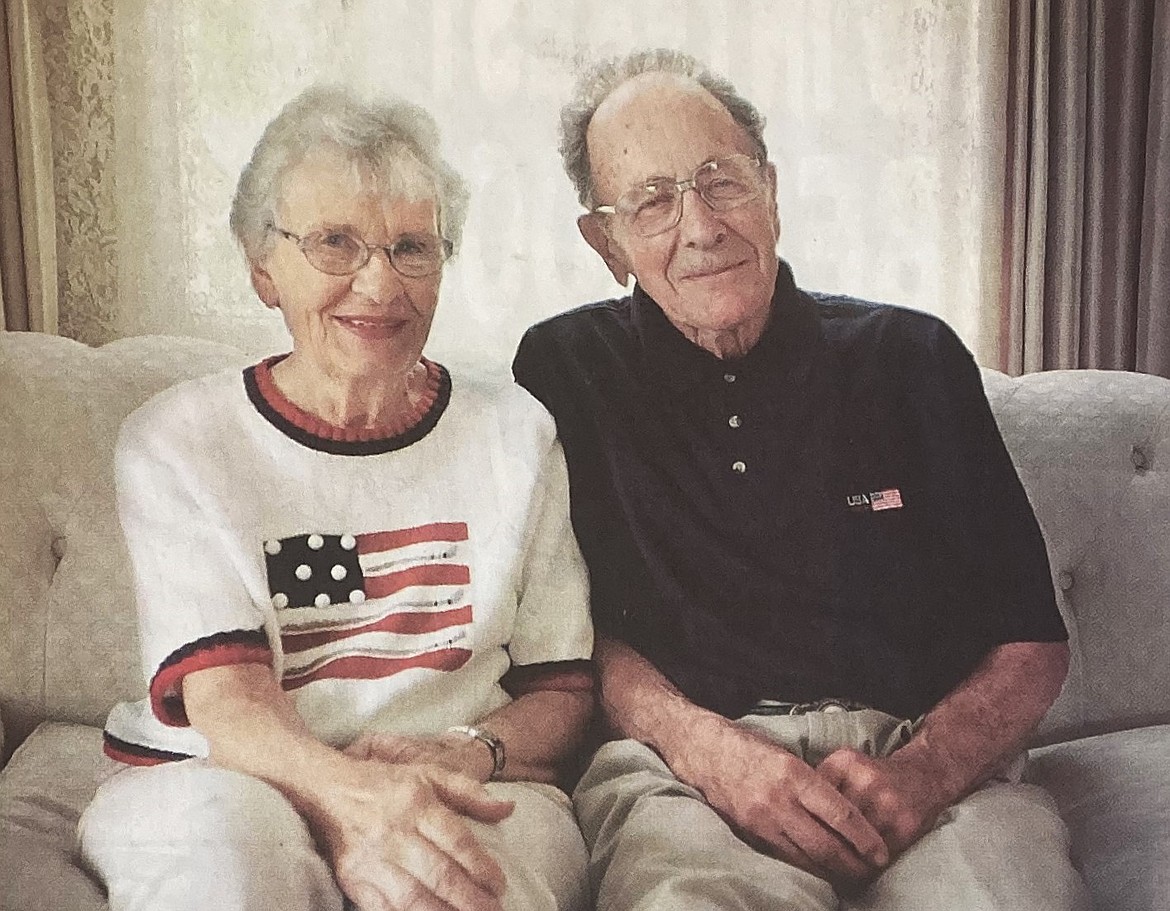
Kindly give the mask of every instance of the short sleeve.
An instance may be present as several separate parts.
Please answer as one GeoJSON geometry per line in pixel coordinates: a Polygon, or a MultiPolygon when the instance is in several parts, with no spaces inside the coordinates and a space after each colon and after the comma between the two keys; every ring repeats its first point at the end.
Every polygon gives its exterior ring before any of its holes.
{"type": "Polygon", "coordinates": [[[517,615],[509,650],[514,665],[527,665],[588,659],[592,656],[593,634],[589,611],[589,588],[587,572],[570,522],[567,472],[560,444],[554,439],[545,454],[534,489],[533,508],[524,539],[524,553],[519,582],[517,615]]]}
{"type": "Polygon", "coordinates": [[[957,622],[987,649],[1015,641],[1062,641],[1068,637],[1056,603],[1045,544],[1038,522],[1001,435],[983,388],[981,374],[972,356],[946,325],[939,322],[929,343],[906,359],[911,375],[908,407],[913,416],[912,432],[919,436],[918,450],[923,453],[924,498],[931,512],[931,525],[963,594],[963,603],[955,606],[957,622]]]}
{"type": "Polygon", "coordinates": [[[115,461],[118,509],[133,572],[144,672],[148,681],[151,709],[162,723],[178,727],[188,724],[181,697],[183,677],[194,671],[236,663],[272,663],[272,649],[265,628],[265,618],[249,596],[223,529],[217,528],[183,464],[161,434],[153,433],[136,414],[124,426],[118,440],[115,461]]]}

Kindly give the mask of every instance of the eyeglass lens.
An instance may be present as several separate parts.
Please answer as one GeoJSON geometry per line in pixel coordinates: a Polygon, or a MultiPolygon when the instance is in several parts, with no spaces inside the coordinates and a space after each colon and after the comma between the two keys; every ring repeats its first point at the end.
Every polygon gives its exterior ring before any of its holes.
{"type": "Polygon", "coordinates": [[[322,232],[308,235],[301,240],[300,247],[308,262],[320,271],[334,275],[346,275],[360,270],[377,251],[384,250],[388,253],[393,267],[405,276],[420,277],[435,273],[440,269],[447,256],[445,246],[440,238],[422,235],[405,235],[388,247],[371,246],[345,232],[322,232]]]}
{"type": "Polygon", "coordinates": [[[680,219],[682,194],[691,184],[707,204],[716,211],[727,211],[745,203],[758,196],[762,188],[756,160],[747,156],[738,156],[709,162],[701,166],[689,181],[677,181],[670,179],[655,180],[629,190],[620,197],[615,209],[628,220],[633,229],[644,236],[651,236],[673,227],[680,219]]]}

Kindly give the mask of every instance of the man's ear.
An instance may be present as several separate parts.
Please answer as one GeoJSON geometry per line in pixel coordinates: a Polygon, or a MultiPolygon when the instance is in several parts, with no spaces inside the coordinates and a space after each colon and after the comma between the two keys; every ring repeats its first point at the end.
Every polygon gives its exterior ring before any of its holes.
{"type": "Polygon", "coordinates": [[[628,261],[624,253],[611,237],[600,214],[589,212],[578,217],[577,222],[580,232],[585,240],[602,258],[612,275],[619,284],[626,288],[631,272],[628,261]]]}
{"type": "Polygon", "coordinates": [[[778,241],[781,233],[781,223],[779,212],[777,189],[777,178],[775,166],[771,161],[765,163],[764,171],[768,186],[769,199],[772,209],[774,228],[775,233],[778,241]]]}
{"type": "Polygon", "coordinates": [[[250,263],[250,274],[251,282],[256,292],[264,304],[271,309],[278,309],[280,304],[279,296],[275,284],[270,275],[263,267],[256,263],[250,263]]]}

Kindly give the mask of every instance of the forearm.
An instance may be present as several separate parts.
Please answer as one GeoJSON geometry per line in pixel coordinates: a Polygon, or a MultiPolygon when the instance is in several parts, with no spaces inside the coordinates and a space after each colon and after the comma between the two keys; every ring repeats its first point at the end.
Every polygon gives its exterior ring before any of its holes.
{"type": "Polygon", "coordinates": [[[657,668],[630,646],[618,640],[599,636],[594,653],[600,681],[600,703],[604,719],[615,734],[647,744],[657,752],[680,779],[699,786],[699,766],[708,767],[695,756],[695,744],[718,740],[718,733],[731,724],[727,719],[695,704],[679,691],[657,668]]]}
{"type": "Polygon", "coordinates": [[[929,712],[909,744],[895,755],[901,760],[919,763],[930,770],[940,789],[940,801],[946,806],[964,796],[996,773],[1008,760],[1022,749],[1036,726],[1059,694],[1069,664],[1067,643],[1016,642],[999,646],[989,653],[971,675],[929,712]]]}
{"type": "Polygon", "coordinates": [[[184,702],[190,723],[209,741],[211,761],[219,766],[256,777],[276,787],[311,822],[320,823],[328,811],[327,802],[355,771],[356,762],[318,740],[308,729],[268,667],[260,664],[240,664],[199,671],[186,676],[183,685],[184,702]]]}
{"type": "Polygon", "coordinates": [[[187,714],[193,725],[210,740],[212,762],[262,779],[281,791],[305,818],[331,864],[338,884],[353,904],[371,908],[418,906],[498,909],[506,885],[501,869],[467,827],[467,818],[493,824],[511,813],[512,803],[492,798],[474,781],[435,767],[408,763],[392,765],[346,755],[317,740],[300,719],[292,703],[266,666],[257,664],[215,668],[190,674],[182,684],[187,714]]]}
{"type": "Polygon", "coordinates": [[[594,705],[593,694],[588,691],[573,692],[538,690],[519,696],[509,704],[485,717],[481,723],[504,743],[507,763],[498,777],[503,780],[523,780],[558,783],[567,760],[581,747],[594,705]]]}

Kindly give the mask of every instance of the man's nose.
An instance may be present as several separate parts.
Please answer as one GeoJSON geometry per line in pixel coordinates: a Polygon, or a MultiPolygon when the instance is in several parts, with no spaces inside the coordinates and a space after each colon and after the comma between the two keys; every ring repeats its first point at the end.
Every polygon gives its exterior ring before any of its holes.
{"type": "Polygon", "coordinates": [[[367,263],[354,274],[352,285],[354,291],[376,300],[388,300],[395,296],[403,287],[403,278],[393,266],[389,258],[389,252],[384,248],[374,248],[367,263]]]}
{"type": "Polygon", "coordinates": [[[679,223],[680,239],[685,244],[698,247],[710,247],[723,240],[727,232],[726,226],[694,186],[682,191],[680,202],[681,209],[679,223]]]}

